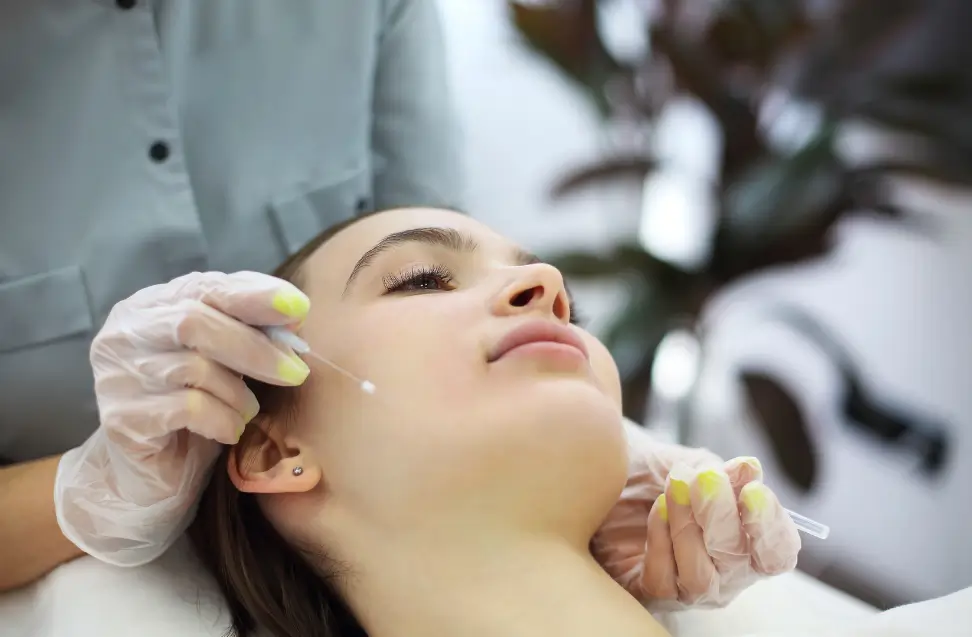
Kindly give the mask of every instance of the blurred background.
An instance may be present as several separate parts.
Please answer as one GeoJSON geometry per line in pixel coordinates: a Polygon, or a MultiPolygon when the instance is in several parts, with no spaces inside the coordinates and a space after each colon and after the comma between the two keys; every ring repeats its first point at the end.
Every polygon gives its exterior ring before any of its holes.
{"type": "Polygon", "coordinates": [[[610,346],[625,379],[625,414],[661,436],[731,456],[757,455],[784,505],[833,527],[828,541],[805,540],[801,569],[878,607],[923,600],[972,585],[972,155],[972,4],[962,0],[439,0],[447,39],[453,88],[466,139],[469,212],[552,260],[567,273],[587,325],[610,346]]]}

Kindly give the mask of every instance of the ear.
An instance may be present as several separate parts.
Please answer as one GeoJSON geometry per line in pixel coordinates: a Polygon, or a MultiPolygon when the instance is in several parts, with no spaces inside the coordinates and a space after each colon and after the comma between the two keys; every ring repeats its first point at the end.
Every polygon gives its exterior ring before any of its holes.
{"type": "Polygon", "coordinates": [[[250,423],[241,441],[231,449],[228,455],[227,470],[232,482],[240,492],[268,494],[279,493],[296,493],[310,491],[319,484],[323,476],[322,468],[309,452],[309,448],[296,437],[285,435],[282,427],[274,426],[264,418],[258,418],[250,423]]]}

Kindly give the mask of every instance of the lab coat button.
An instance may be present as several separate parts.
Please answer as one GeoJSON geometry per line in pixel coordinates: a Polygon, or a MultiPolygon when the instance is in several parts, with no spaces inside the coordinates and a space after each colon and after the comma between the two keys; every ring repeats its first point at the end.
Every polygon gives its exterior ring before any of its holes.
{"type": "Polygon", "coordinates": [[[158,163],[164,162],[169,156],[170,151],[168,146],[165,142],[157,141],[150,146],[149,155],[152,160],[158,163]]]}

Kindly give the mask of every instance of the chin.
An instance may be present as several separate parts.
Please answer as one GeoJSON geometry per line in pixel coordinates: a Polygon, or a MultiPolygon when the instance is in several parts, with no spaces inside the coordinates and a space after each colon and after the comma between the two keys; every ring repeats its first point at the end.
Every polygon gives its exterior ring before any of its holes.
{"type": "Polygon", "coordinates": [[[522,381],[503,395],[513,403],[519,403],[521,408],[534,413],[539,420],[551,425],[562,424],[584,428],[592,427],[592,431],[602,435],[606,429],[622,429],[621,422],[622,418],[620,405],[613,395],[605,390],[593,375],[567,374],[544,374],[522,381]]]}
{"type": "Polygon", "coordinates": [[[529,489],[535,497],[533,512],[559,528],[572,529],[581,536],[593,534],[618,499],[627,479],[628,459],[621,413],[615,401],[590,379],[546,377],[532,383],[526,383],[517,391],[504,395],[499,422],[508,423],[501,433],[509,454],[510,470],[526,498],[530,498],[529,489]]]}

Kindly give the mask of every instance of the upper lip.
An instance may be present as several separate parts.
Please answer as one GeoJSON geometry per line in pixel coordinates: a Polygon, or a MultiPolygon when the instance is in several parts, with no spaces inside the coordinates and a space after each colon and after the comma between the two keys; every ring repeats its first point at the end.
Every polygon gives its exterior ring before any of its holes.
{"type": "Polygon", "coordinates": [[[563,325],[554,322],[542,320],[536,320],[524,324],[508,332],[491,350],[488,361],[492,362],[500,358],[512,349],[531,343],[546,342],[558,343],[575,347],[588,357],[588,351],[582,338],[571,329],[563,325]]]}

